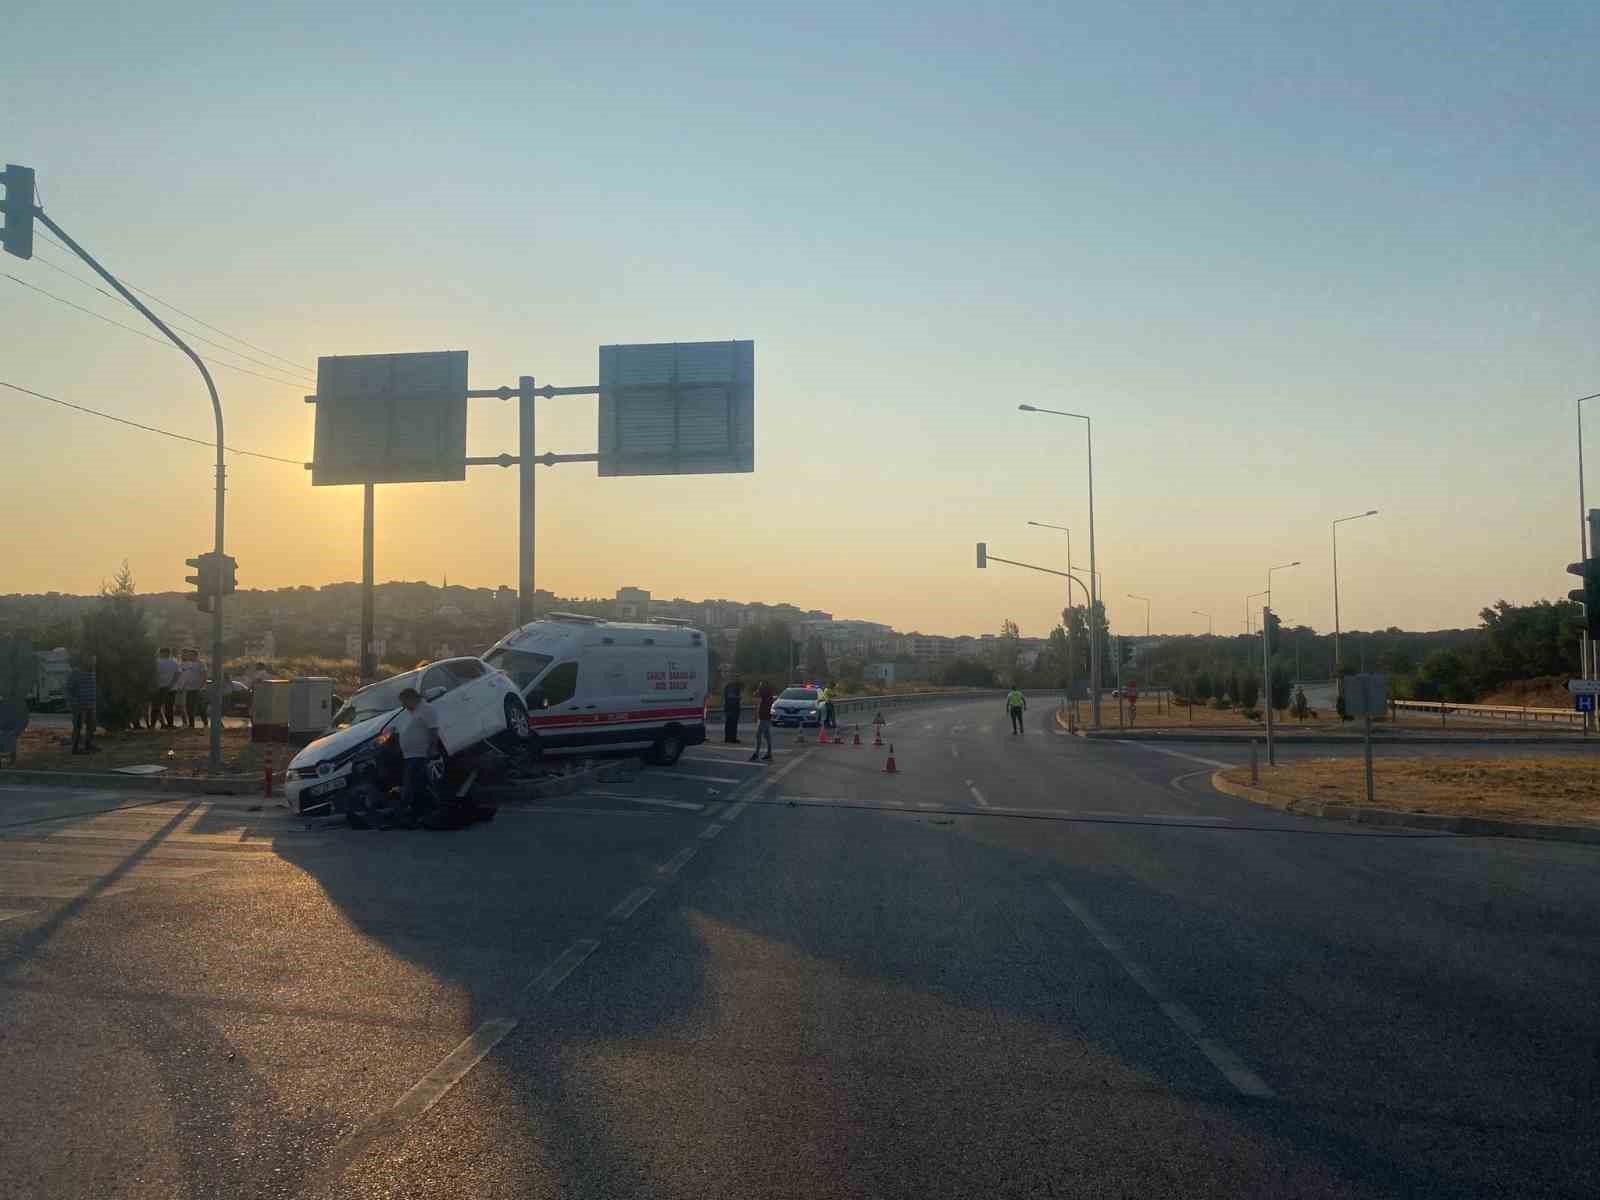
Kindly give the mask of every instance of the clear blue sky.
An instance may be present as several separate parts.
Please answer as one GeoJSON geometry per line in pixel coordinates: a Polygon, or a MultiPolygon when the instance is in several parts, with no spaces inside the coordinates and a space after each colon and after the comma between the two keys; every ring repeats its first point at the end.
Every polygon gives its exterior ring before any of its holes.
{"type": "MultiPolygon", "coordinates": [[[[989,631],[1008,615],[1042,635],[1062,597],[1049,577],[972,568],[972,545],[1058,567],[1065,557],[1027,518],[1073,525],[1075,560],[1088,559],[1082,428],[1015,412],[1022,400],[1095,415],[1098,548],[1113,622],[1142,631],[1143,607],[1124,593],[1153,595],[1155,630],[1239,629],[1242,600],[1277,562],[1304,560],[1274,588],[1285,618],[1330,627],[1329,519],[1376,506],[1381,517],[1341,527],[1342,613],[1346,627],[1470,625],[1484,603],[1561,595],[1578,545],[1572,399],[1599,388],[1594,71],[1600,9],[1582,4],[1228,5],[561,5],[88,5],[14,6],[0,56],[0,154],[36,167],[46,209],[127,277],[209,321],[303,364],[330,353],[467,348],[474,382],[592,382],[598,343],[742,337],[757,344],[757,473],[749,476],[601,481],[585,466],[540,473],[538,585],[571,594],[642,585],[658,593],[786,599],[936,632],[989,631]]],[[[210,544],[208,454],[0,390],[6,420],[0,500],[26,519],[0,562],[0,591],[87,590],[127,557],[145,588],[179,587],[185,557],[210,544]]],[[[1,379],[205,438],[211,423],[199,382],[179,356],[0,280],[1,379]]],[[[316,583],[359,575],[359,490],[312,490],[296,468],[241,460],[231,468],[230,540],[244,585],[316,583]]],[[[379,500],[379,577],[513,582],[515,490],[511,473],[476,471],[466,484],[389,488],[379,500]]],[[[310,417],[297,389],[222,371],[231,443],[299,459],[310,455],[310,417]]],[[[541,412],[539,450],[592,449],[594,402],[577,399],[541,412]]],[[[43,266],[6,259],[5,271],[109,314],[115,305],[43,266]]],[[[474,401],[473,452],[515,448],[512,412],[474,401]]]]}

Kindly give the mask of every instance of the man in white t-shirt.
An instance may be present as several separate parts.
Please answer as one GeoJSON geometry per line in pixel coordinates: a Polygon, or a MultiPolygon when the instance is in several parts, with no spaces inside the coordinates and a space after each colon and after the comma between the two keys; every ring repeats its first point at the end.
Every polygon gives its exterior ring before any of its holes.
{"type": "Polygon", "coordinates": [[[160,647],[156,664],[156,687],[150,714],[150,726],[153,730],[159,721],[167,730],[174,728],[175,687],[181,666],[169,647],[160,647]]]}
{"type": "Polygon", "coordinates": [[[443,749],[439,734],[439,721],[435,710],[413,687],[401,690],[398,698],[406,713],[397,720],[397,735],[404,762],[401,802],[401,812],[414,821],[422,815],[429,789],[428,764],[434,753],[443,749]]]}

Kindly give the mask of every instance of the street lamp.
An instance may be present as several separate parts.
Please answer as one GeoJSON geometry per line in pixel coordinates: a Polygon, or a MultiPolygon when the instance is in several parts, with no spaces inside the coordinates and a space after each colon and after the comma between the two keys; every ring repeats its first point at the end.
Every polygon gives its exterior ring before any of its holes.
{"type": "Polygon", "coordinates": [[[1208,637],[1213,636],[1212,614],[1208,612],[1203,612],[1200,610],[1190,610],[1195,615],[1200,615],[1205,616],[1208,622],[1208,637]]]}
{"type": "Polygon", "coordinates": [[[1342,659],[1340,647],[1340,623],[1337,554],[1337,524],[1376,515],[1379,511],[1375,509],[1331,521],[1332,539],[1333,590],[1335,629],[1335,673],[1336,690],[1342,695],[1342,659]]]}
{"type": "Polygon", "coordinates": [[[1150,606],[1151,602],[1149,598],[1141,595],[1129,593],[1126,597],[1144,602],[1146,606],[1146,637],[1150,637],[1150,606]]]}
{"type": "MultiPolygon", "coordinates": [[[[1074,686],[1073,679],[1075,669],[1072,645],[1072,627],[1069,617],[1069,611],[1072,606],[1072,584],[1076,583],[1085,594],[1086,606],[1086,630],[1090,629],[1087,613],[1092,613],[1093,608],[1088,589],[1080,578],[1074,575],[1071,554],[1070,528],[1054,524],[1030,520],[1026,523],[1031,526],[1061,531],[1066,534],[1067,552],[1068,601],[1067,610],[1063,612],[1063,620],[1067,641],[1068,667],[1068,692],[1074,706],[1074,720],[1076,720],[1076,699],[1072,695],[1074,686]]],[[[1092,642],[1093,636],[1091,631],[1090,636],[1092,642]]]]}
{"type": "Polygon", "coordinates": [[[1086,425],[1088,502],[1091,588],[1090,605],[1090,631],[1092,714],[1094,726],[1098,729],[1101,725],[1100,688],[1101,681],[1100,662],[1100,621],[1096,611],[1099,592],[1096,551],[1094,508],[1092,437],[1092,420],[1087,415],[1064,411],[1041,408],[1027,404],[1018,404],[1019,411],[1052,415],[1084,420],[1086,425]]]}
{"type": "MultiPolygon", "coordinates": [[[[1587,400],[1600,398],[1600,393],[1577,398],[1577,446],[1580,511],[1580,562],[1589,557],[1587,512],[1585,494],[1582,427],[1582,404],[1587,400]]],[[[1581,675],[1585,678],[1594,677],[1594,649],[1590,642],[1586,627],[1581,639],[1581,675]]]]}
{"type": "Polygon", "coordinates": [[[1250,600],[1260,596],[1266,596],[1268,592],[1262,591],[1249,594],[1244,598],[1243,605],[1245,620],[1245,628],[1244,632],[1248,637],[1253,631],[1249,602],[1250,600]]]}
{"type": "Polygon", "coordinates": [[[1268,568],[1267,578],[1268,584],[1265,594],[1266,598],[1266,608],[1271,609],[1271,597],[1272,575],[1275,571],[1295,567],[1301,565],[1300,560],[1296,560],[1292,562],[1268,568]]]}

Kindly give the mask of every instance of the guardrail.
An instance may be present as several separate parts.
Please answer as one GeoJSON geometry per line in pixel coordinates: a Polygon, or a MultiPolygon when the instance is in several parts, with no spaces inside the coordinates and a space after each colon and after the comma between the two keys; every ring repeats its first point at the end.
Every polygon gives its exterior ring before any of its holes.
{"type": "Polygon", "coordinates": [[[1462,704],[1443,702],[1396,700],[1391,702],[1391,708],[1397,717],[1403,712],[1426,713],[1438,713],[1441,725],[1446,725],[1451,714],[1463,719],[1499,722],[1518,725],[1525,728],[1537,728],[1541,725],[1583,728],[1585,714],[1571,710],[1540,707],[1462,704]]]}
{"type": "MultiPolygon", "coordinates": [[[[858,714],[864,710],[870,713],[894,708],[939,702],[970,700],[988,700],[999,703],[1006,694],[1007,689],[971,689],[973,690],[875,695],[843,698],[835,701],[835,716],[840,719],[849,714],[858,714]]],[[[707,706],[707,721],[722,720],[724,710],[720,704],[707,706]]],[[[754,719],[756,708],[754,704],[741,705],[741,721],[754,719]]],[[[1032,696],[1055,693],[1030,692],[1025,694],[1032,696]]]]}

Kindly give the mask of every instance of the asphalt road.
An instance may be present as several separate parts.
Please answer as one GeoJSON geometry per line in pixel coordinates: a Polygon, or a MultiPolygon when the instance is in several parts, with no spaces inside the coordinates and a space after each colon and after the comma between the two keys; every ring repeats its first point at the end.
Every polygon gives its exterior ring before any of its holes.
{"type": "Polygon", "coordinates": [[[1037,714],[1017,739],[996,704],[966,703],[892,715],[898,775],[870,745],[815,746],[781,735],[774,765],[750,765],[744,748],[699,747],[681,761],[448,835],[315,830],[247,803],[0,790],[0,1196],[180,1197],[1593,1196],[1598,1190],[1600,850],[1557,844],[1366,831],[1268,811],[1209,792],[1207,759],[1235,760],[1207,744],[1152,748],[1056,737],[1037,714]]]}

